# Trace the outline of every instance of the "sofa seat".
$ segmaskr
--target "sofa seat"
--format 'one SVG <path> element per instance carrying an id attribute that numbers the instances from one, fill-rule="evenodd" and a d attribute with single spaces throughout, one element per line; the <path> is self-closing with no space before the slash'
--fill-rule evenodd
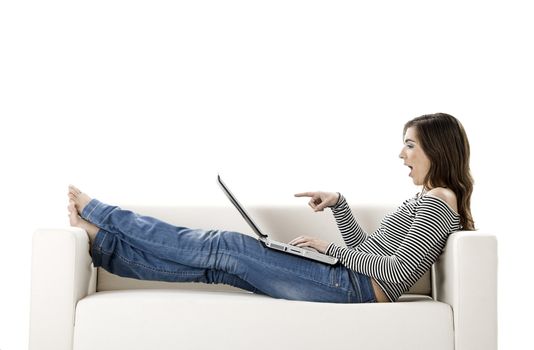
<path id="1" fill-rule="evenodd" d="M 453 314 L 450 306 L 426 296 L 407 296 L 395 303 L 349 304 L 320 303 L 284 300 L 243 292 L 220 292 L 195 290 L 147 289 L 97 292 L 79 300 L 76 306 L 73 348 L 77 350 L 94 349 L 105 350 L 128 349 L 133 350 L 159 349 L 306 349 L 415 349 L 452 350 L 454 345 Z"/>

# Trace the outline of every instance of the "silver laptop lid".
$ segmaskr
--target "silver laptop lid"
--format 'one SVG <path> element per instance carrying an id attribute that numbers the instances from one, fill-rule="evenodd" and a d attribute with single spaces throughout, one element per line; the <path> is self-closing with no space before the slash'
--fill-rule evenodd
<path id="1" fill-rule="evenodd" d="M 262 233 L 259 228 L 254 222 L 245 210 L 239 203 L 228 188 L 227 187 L 222 180 L 219 174 L 218 175 L 218 182 L 221 187 L 225 193 L 232 203 L 233 204 L 256 234 L 262 238 L 267 238 L 268 236 Z"/>

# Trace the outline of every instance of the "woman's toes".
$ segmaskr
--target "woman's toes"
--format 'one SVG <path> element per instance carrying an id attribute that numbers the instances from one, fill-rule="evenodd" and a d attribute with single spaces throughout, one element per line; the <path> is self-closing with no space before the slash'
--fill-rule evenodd
<path id="1" fill-rule="evenodd" d="M 69 185 L 69 191 L 72 193 L 76 194 L 80 194 L 81 192 L 81 190 L 80 190 L 76 187 L 73 185 Z"/>
<path id="2" fill-rule="evenodd" d="M 70 200 L 74 202 L 75 209 L 79 215 L 80 214 L 81 214 L 84 208 L 89 202 L 91 199 L 88 195 L 82 192 L 76 187 L 72 185 L 67 186 L 69 189 L 68 196 Z"/>

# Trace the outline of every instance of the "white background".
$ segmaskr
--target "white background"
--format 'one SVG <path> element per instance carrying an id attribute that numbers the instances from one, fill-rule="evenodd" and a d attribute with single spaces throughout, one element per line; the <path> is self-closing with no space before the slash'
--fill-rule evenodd
<path id="1" fill-rule="evenodd" d="M 229 204 L 215 182 L 219 171 L 244 204 L 306 204 L 306 199 L 292 197 L 295 192 L 317 189 L 342 192 L 351 204 L 380 203 L 399 204 L 417 191 L 398 155 L 402 145 L 402 127 L 407 120 L 426 113 L 447 112 L 462 120 L 472 146 L 472 171 L 476 184 L 471 206 L 479 231 L 496 233 L 499 245 L 499 341 L 500 349 L 529 348 L 531 324 L 518 319 L 532 311 L 531 251 L 532 247 L 532 175 L 529 169 L 533 144 L 528 123 L 532 116 L 533 70 L 532 36 L 534 23 L 526 1 L 373 1 L 366 5 L 353 1 L 46 1 L 5 1 L 0 2 L 0 149 L 1 155 L 0 350 L 25 349 L 28 341 L 31 246 L 32 232 L 39 227 L 67 227 L 67 184 L 72 183 L 101 200 L 119 204 Z"/>

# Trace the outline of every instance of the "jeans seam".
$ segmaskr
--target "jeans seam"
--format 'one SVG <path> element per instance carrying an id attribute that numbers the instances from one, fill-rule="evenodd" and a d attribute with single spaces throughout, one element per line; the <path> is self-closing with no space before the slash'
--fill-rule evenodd
<path id="1" fill-rule="evenodd" d="M 95 203 L 94 207 L 93 208 L 90 212 L 90 213 L 87 214 L 87 218 L 89 222 L 90 220 L 90 216 L 98 206 L 99 204 L 100 203 Z"/>
<path id="2" fill-rule="evenodd" d="M 353 292 L 349 290 L 347 295 L 348 303 L 352 303 L 354 298 Z"/>
<path id="3" fill-rule="evenodd" d="M 353 286 L 353 293 L 354 295 L 358 294 L 360 301 L 362 298 L 362 290 L 359 279 L 352 271 L 349 271 L 349 274 L 352 286 Z"/>
<path id="4" fill-rule="evenodd" d="M 137 262 L 130 260 L 125 257 L 121 255 L 116 253 L 115 255 L 123 261 L 130 265 L 132 265 L 142 267 L 155 272 L 160 272 L 168 274 L 186 276 L 197 276 L 200 274 L 195 273 L 181 272 L 171 271 L 163 269 L 157 269 Z M 104 255 L 111 256 L 112 254 L 102 251 L 103 256 Z"/>
<path id="5" fill-rule="evenodd" d="M 337 287 L 341 286 L 340 279 L 341 276 L 339 272 L 339 269 L 333 269 L 331 275 L 330 281 L 330 285 L 333 286 Z"/>
<path id="6" fill-rule="evenodd" d="M 104 252 L 104 249 L 102 247 L 104 242 L 107 237 L 108 232 L 106 231 L 104 231 L 104 235 L 101 241 L 100 240 L 100 245 L 98 247 L 101 252 Z M 107 255 L 109 255 L 108 253 Z"/>

